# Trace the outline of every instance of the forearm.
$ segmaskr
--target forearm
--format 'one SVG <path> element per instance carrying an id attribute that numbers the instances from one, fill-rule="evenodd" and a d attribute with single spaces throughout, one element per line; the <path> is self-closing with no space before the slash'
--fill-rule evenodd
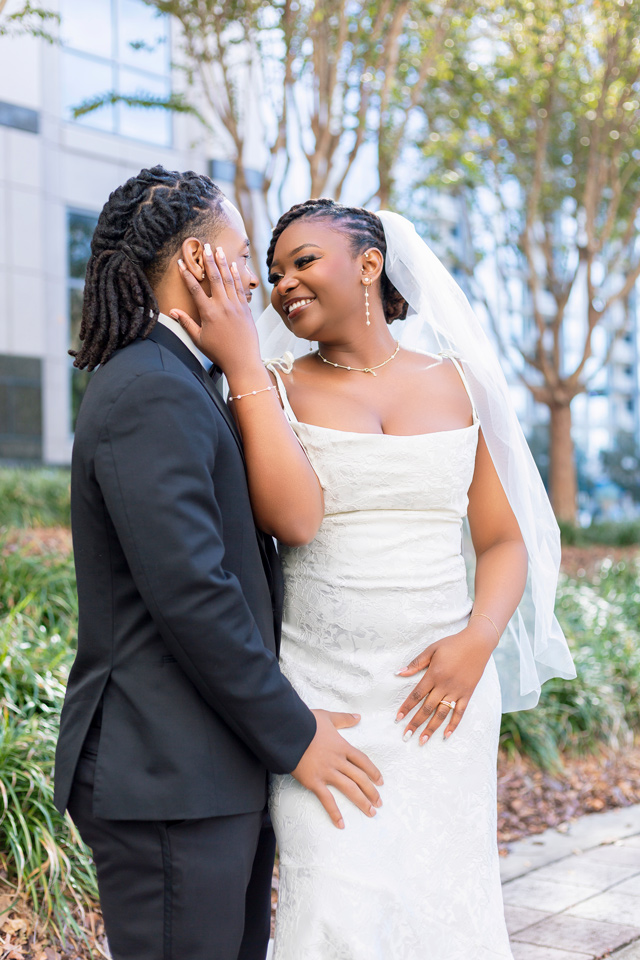
<path id="1" fill-rule="evenodd" d="M 284 414 L 275 389 L 267 389 L 273 384 L 265 367 L 252 365 L 241 372 L 228 374 L 230 396 L 243 398 L 232 401 L 233 412 L 242 435 L 248 474 L 250 496 L 257 525 L 266 533 L 289 545 L 295 546 L 308 543 L 315 536 L 323 517 L 324 507 L 322 491 L 317 477 Z"/>
<path id="2" fill-rule="evenodd" d="M 521 539 L 498 541 L 477 556 L 475 581 L 475 596 L 470 626 L 480 634 L 493 639 L 495 647 L 515 611 L 522 597 L 527 577 L 528 561 L 526 548 Z"/>

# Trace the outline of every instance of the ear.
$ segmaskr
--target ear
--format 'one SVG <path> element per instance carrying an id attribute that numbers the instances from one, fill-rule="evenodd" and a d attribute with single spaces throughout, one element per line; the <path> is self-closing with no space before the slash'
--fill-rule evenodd
<path id="1" fill-rule="evenodd" d="M 364 280 L 365 278 L 369 281 L 369 285 L 374 283 L 380 276 L 383 270 L 384 262 L 381 251 L 376 248 L 372 247 L 360 255 L 361 271 L 361 279 Z"/>
<path id="2" fill-rule="evenodd" d="M 205 274 L 204 255 L 203 247 L 200 241 L 194 237 L 190 237 L 182 242 L 180 255 L 187 268 L 198 281 L 202 282 Z"/>

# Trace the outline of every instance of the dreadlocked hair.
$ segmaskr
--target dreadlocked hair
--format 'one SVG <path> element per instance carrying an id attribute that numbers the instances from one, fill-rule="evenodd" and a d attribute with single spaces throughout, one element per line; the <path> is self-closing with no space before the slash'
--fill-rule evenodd
<path id="1" fill-rule="evenodd" d="M 116 350 L 127 345 L 140 336 L 146 337 L 157 321 L 159 309 L 152 285 L 162 277 L 169 261 L 189 235 L 204 227 L 212 227 L 224 217 L 220 206 L 225 198 L 217 186 L 206 176 L 191 172 L 168 171 L 159 165 L 144 170 L 113 191 L 101 212 L 91 243 L 91 254 L 87 265 L 79 350 L 69 350 L 76 367 L 90 370 L 108 361 Z"/>
<path id="2" fill-rule="evenodd" d="M 274 229 L 267 255 L 267 266 L 270 272 L 277 241 L 286 228 L 294 221 L 304 218 L 326 219 L 335 222 L 338 229 L 348 234 L 354 257 L 369 248 L 374 247 L 380 251 L 384 260 L 387 248 L 382 222 L 376 214 L 364 208 L 344 206 L 329 198 L 319 198 L 306 201 L 295 205 L 280 217 Z M 384 269 L 380 277 L 380 291 L 385 318 L 388 324 L 398 319 L 403 320 L 407 316 L 408 304 L 392 284 Z"/>

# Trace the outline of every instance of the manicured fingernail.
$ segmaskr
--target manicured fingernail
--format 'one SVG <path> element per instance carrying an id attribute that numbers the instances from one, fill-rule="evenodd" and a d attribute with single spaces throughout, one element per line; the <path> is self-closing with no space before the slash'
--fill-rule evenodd
<path id="1" fill-rule="evenodd" d="M 174 319 L 177 320 L 179 319 L 179 316 L 176 311 L 172 310 L 169 312 L 169 316 Z"/>
<path id="2" fill-rule="evenodd" d="M 184 269 L 184 263 L 182 259 L 178 259 L 178 264 L 181 269 Z"/>
<path id="3" fill-rule="evenodd" d="M 377 811 L 375 807 L 371 805 L 369 813 L 371 817 L 375 816 L 377 813 Z"/>
<path id="4" fill-rule="evenodd" d="M 420 745 L 424 745 L 429 739 L 429 735 L 423 734 L 420 739 Z"/>
<path id="5" fill-rule="evenodd" d="M 205 242 L 204 247 L 204 251 L 206 256 L 211 257 L 212 255 L 212 249 L 210 244 Z"/>
<path id="6" fill-rule="evenodd" d="M 341 819 L 342 820 L 338 821 L 337 825 L 339 829 L 344 829 L 345 825 L 343 820 Z"/>
<path id="7" fill-rule="evenodd" d="M 234 260 L 231 264 L 231 271 L 236 274 L 240 273 L 239 272 L 238 269 L 237 264 Z"/>
<path id="8" fill-rule="evenodd" d="M 447 731 L 444 735 L 444 739 L 447 740 L 451 735 L 453 731 Z"/>
<path id="9" fill-rule="evenodd" d="M 382 799 L 380 798 L 377 799 L 375 806 L 378 808 L 382 807 Z"/>
<path id="10" fill-rule="evenodd" d="M 219 259 L 223 260 L 225 259 L 225 255 L 222 247 L 217 247 L 216 249 L 216 253 Z"/>
<path id="11" fill-rule="evenodd" d="M 396 671 L 395 671 L 394 675 L 397 676 L 404 674 L 407 670 L 409 668 L 402 668 Z"/>
<path id="12" fill-rule="evenodd" d="M 397 724 L 397 723 L 401 722 L 405 715 L 404 713 L 400 712 L 399 712 L 396 717 L 394 722 Z"/>
<path id="13" fill-rule="evenodd" d="M 361 719 L 361 715 L 356 713 L 353 713 L 352 715 L 355 719 L 359 720 Z"/>
<path id="14" fill-rule="evenodd" d="M 405 733 L 402 738 L 404 742 L 408 742 L 411 738 L 413 735 L 414 731 L 410 729 L 405 732 Z"/>
<path id="15" fill-rule="evenodd" d="M 382 777 L 382 776 L 378 779 L 377 784 L 377 785 L 381 786 L 384 785 L 384 781 Z"/>

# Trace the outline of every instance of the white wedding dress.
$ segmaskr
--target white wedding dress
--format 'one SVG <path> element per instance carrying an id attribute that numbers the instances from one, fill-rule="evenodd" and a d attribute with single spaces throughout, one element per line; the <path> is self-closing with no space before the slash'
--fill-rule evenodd
<path id="1" fill-rule="evenodd" d="M 341 431 L 297 422 L 276 368 L 270 365 L 278 380 L 285 411 L 320 480 L 325 496 L 325 518 L 312 544 L 298 548 L 281 547 L 285 579 L 285 600 L 281 668 L 309 707 L 361 713 L 360 724 L 341 733 L 374 761 L 384 775 L 383 806 L 372 820 L 335 791 L 346 825 L 343 832 L 335 828 L 317 798 L 289 776 L 275 776 L 272 783 L 271 812 L 280 851 L 280 881 L 273 960 L 512 960 L 503 913 L 496 834 L 496 760 L 501 711 L 499 680 L 491 658 L 456 732 L 444 742 L 444 724 L 425 746 L 401 740 L 406 723 L 394 724 L 397 709 L 420 678 L 398 678 L 394 673 L 432 642 L 465 627 L 471 608 L 461 547 L 462 520 L 466 512 L 478 438 L 478 416 L 470 427 L 415 436 L 374 435 Z"/>

